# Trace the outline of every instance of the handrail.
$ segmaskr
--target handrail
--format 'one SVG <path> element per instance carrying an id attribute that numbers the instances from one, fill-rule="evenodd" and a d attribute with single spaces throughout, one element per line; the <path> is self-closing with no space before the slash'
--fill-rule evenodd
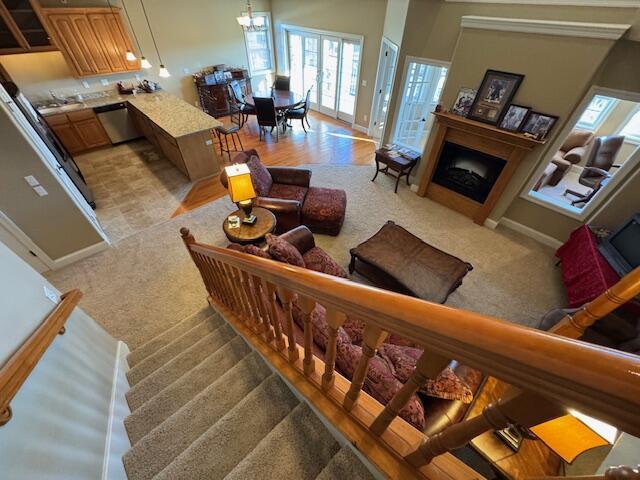
<path id="1" fill-rule="evenodd" d="M 77 305 L 83 293 L 78 289 L 74 289 L 61 296 L 61 300 L 52 311 L 28 338 L 22 344 L 0 369 L 0 426 L 4 425 L 13 417 L 10 403 L 57 335 L 65 333 L 65 322 Z"/>
<path id="2" fill-rule="evenodd" d="M 355 420 L 367 428 L 373 439 L 400 455 L 405 464 L 420 471 L 423 478 L 432 478 L 422 470 L 434 461 L 434 468 L 452 462 L 451 457 L 439 457 L 484 432 L 514 424 L 530 427 L 565 414 L 567 408 L 575 408 L 608 422 L 633 435 L 640 434 L 640 357 L 547 332 L 540 331 L 481 314 L 448 307 L 301 268 L 199 243 L 184 227 L 180 232 L 188 250 L 201 274 L 212 303 L 256 346 L 272 351 L 335 402 Z M 400 411 L 426 379 L 435 377 L 452 357 L 514 386 L 503 398 L 485 408 L 481 415 L 446 428 L 432 437 L 416 436 L 404 428 L 410 426 L 398 417 Z M 371 359 L 390 332 L 404 337 L 425 349 L 411 377 L 385 406 L 366 396 L 362 390 Z M 364 324 L 362 354 L 349 382 L 334 371 L 337 332 L 347 316 L 358 317 Z M 562 323 L 574 330 L 577 317 L 581 329 L 640 292 L 640 267 L 604 294 L 609 300 L 597 299 L 571 318 L 565 318 Z M 317 303 L 326 307 L 327 334 L 326 363 L 313 356 L 312 311 Z M 292 314 L 294 304 L 302 311 L 304 323 L 304 349 L 295 340 Z M 411 436 L 409 452 L 404 445 L 398 450 L 396 438 Z"/>
<path id="3" fill-rule="evenodd" d="M 631 354 L 593 345 L 515 324 L 473 312 L 432 303 L 301 268 L 239 253 L 232 250 L 196 243 L 190 247 L 194 252 L 213 255 L 229 264 L 262 277 L 271 282 L 315 299 L 324 305 L 333 307 L 347 314 L 362 318 L 382 329 L 399 334 L 446 357 L 453 358 L 509 383 L 560 401 L 573 408 L 577 408 L 616 425 L 635 436 L 640 436 L 640 418 L 637 414 L 640 408 L 640 357 Z M 630 274 L 640 285 L 640 267 Z"/>

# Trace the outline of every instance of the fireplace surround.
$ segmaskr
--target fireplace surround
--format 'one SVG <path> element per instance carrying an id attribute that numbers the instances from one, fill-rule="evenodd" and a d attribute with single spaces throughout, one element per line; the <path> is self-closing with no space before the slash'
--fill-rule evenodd
<path id="1" fill-rule="evenodd" d="M 436 118 L 434 136 L 430 151 L 426 157 L 427 165 L 419 183 L 418 194 L 429 198 L 472 218 L 475 223 L 483 225 L 522 159 L 532 149 L 545 143 L 518 133 L 508 132 L 492 126 L 449 113 L 433 112 Z"/>

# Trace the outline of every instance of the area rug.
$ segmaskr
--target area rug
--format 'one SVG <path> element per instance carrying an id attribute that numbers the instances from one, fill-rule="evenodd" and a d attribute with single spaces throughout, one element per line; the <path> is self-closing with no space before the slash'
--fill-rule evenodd
<path id="1" fill-rule="evenodd" d="M 371 182 L 374 168 L 367 166 L 308 165 L 312 172 L 312 185 L 345 189 L 348 197 L 346 219 L 339 237 L 316 235 L 316 243 L 330 254 L 346 269 L 349 262 L 349 249 L 370 237 L 388 220 L 392 220 L 430 244 L 471 263 L 475 269 L 464 278 L 463 284 L 448 298 L 446 305 L 488 314 L 522 325 L 533 326 L 547 310 L 566 304 L 559 270 L 554 264 L 553 250 L 529 238 L 500 226 L 495 230 L 476 225 L 469 219 L 428 199 L 419 197 L 405 186 L 393 193 L 393 179 L 383 176 Z M 206 291 L 179 235 L 179 227 L 188 227 L 198 241 L 224 247 L 228 243 L 222 231 L 223 220 L 236 207 L 225 197 L 177 217 L 139 232 L 115 243 L 113 248 L 48 275 L 48 279 L 62 291 L 78 287 L 85 293 L 81 306 L 113 336 L 123 340 L 133 349 L 206 304 Z"/>

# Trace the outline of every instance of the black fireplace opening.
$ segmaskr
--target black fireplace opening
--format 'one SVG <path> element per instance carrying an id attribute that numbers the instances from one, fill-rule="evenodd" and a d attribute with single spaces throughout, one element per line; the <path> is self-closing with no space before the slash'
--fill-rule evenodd
<path id="1" fill-rule="evenodd" d="M 432 181 L 442 186 L 454 191 L 480 203 L 484 203 L 492 188 L 507 162 L 497 157 L 452 143 L 445 141 Z"/>

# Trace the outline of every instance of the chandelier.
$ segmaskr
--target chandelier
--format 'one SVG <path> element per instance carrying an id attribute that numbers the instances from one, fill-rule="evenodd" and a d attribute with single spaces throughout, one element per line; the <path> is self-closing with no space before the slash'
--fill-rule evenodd
<path id="1" fill-rule="evenodd" d="M 246 31 L 261 31 L 266 29 L 265 19 L 263 16 L 253 17 L 253 9 L 250 0 L 247 0 L 247 12 L 242 16 L 236 18 L 240 26 Z"/>

